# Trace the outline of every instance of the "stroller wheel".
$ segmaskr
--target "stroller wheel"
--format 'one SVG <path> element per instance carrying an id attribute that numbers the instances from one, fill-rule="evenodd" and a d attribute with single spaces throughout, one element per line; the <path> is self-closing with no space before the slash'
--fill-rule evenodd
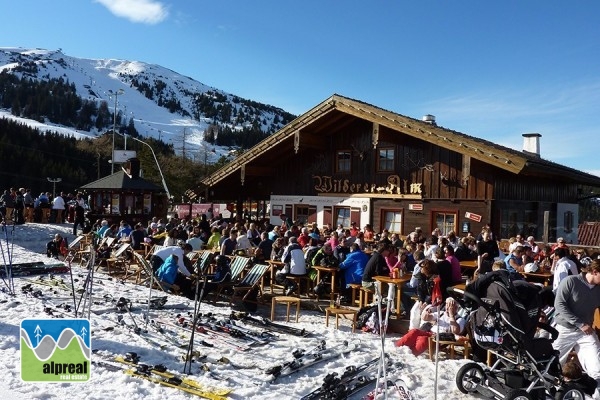
<path id="1" fill-rule="evenodd" d="M 531 394 L 526 391 L 522 389 L 517 389 L 515 390 L 511 390 L 507 395 L 504 400 L 533 400 L 533 398 Z"/>
<path id="2" fill-rule="evenodd" d="M 466 394 L 476 392 L 478 387 L 485 379 L 485 373 L 482 367 L 476 363 L 472 362 L 462 366 L 457 373 L 456 378 L 456 383 L 457 387 L 461 392 Z"/>
<path id="3" fill-rule="evenodd" d="M 567 386 L 563 388 L 559 389 L 555 395 L 555 400 L 584 400 L 585 396 L 584 392 L 577 388 Z"/>

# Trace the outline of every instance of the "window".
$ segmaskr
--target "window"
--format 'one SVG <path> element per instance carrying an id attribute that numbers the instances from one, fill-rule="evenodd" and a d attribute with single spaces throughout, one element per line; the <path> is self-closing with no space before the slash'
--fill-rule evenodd
<path id="1" fill-rule="evenodd" d="M 336 161 L 336 172 L 341 173 L 350 173 L 351 171 L 351 151 L 347 151 L 343 150 L 345 151 L 339 151 L 337 152 Z"/>
<path id="2" fill-rule="evenodd" d="M 382 230 L 387 229 L 391 233 L 402 234 L 402 212 L 399 210 L 382 210 L 383 218 L 382 217 L 383 225 Z"/>
<path id="3" fill-rule="evenodd" d="M 457 218 L 456 213 L 450 212 L 434 212 L 434 227 L 436 227 L 440 230 L 442 235 L 445 236 L 451 231 L 456 232 L 456 222 Z"/>
<path id="4" fill-rule="evenodd" d="M 295 222 L 305 224 L 309 221 L 308 220 L 310 214 L 308 205 L 296 205 L 295 208 Z"/>
<path id="5" fill-rule="evenodd" d="M 499 202 L 496 206 L 500 210 L 500 238 L 509 238 L 519 234 L 526 237 L 531 235 L 537 238 L 539 234 L 537 221 L 538 215 L 538 203 L 532 202 Z M 556 214 L 551 213 L 551 218 L 556 219 Z"/>
<path id="6" fill-rule="evenodd" d="M 336 207 L 335 210 L 335 222 L 334 227 L 336 227 L 340 224 L 344 227 L 350 227 L 351 221 L 350 222 L 351 215 L 350 208 L 348 207 Z"/>
<path id="7" fill-rule="evenodd" d="M 388 148 L 390 149 L 379 149 L 378 162 L 378 171 L 394 171 L 394 149 Z"/>

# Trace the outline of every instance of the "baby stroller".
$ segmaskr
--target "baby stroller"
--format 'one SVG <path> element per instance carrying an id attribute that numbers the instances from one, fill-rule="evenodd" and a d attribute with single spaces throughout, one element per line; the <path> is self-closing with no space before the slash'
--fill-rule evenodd
<path id="1" fill-rule="evenodd" d="M 542 307 L 539 294 L 539 287 L 521 280 L 513 281 L 507 271 L 499 270 L 484 275 L 467 287 L 465 292 L 448 289 L 452 297 L 462 297 L 463 306 L 471 310 L 470 326 L 475 344 L 490 352 L 497 359 L 491 367 L 482 367 L 479 363 L 471 362 L 460 368 L 456 376 L 456 383 L 459 390 L 464 393 L 478 393 L 497 400 L 522 400 L 545 399 L 549 396 L 559 400 L 585 400 L 584 389 L 576 383 L 567 382 L 563 379 L 558 354 L 550 344 L 558 336 L 558 332 L 550 326 L 539 322 L 539 318 Z M 552 335 L 552 339 L 534 338 L 537 328 L 546 330 Z"/>

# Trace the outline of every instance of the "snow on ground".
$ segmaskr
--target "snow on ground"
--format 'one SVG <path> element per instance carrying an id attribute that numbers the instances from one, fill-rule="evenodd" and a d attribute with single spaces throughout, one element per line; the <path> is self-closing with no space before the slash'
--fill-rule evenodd
<path id="1" fill-rule="evenodd" d="M 207 355 L 210 372 L 202 371 L 198 362 L 192 364 L 192 378 L 211 386 L 232 388 L 231 399 L 297 399 L 318 387 L 327 373 L 343 371 L 346 366 L 359 364 L 374 358 L 379 354 L 381 341 L 375 334 L 359 332 L 352 334 L 348 321 L 341 321 L 340 330 L 335 330 L 332 324 L 326 329 L 323 313 L 302 309 L 299 322 L 288 324 L 313 332 L 312 336 L 305 338 L 279 333 L 278 339 L 266 345 L 253 347 L 244 352 L 216 346 L 212 348 L 195 345 L 196 349 Z M 92 379 L 84 383 L 33 383 L 20 381 L 20 346 L 19 329 L 22 318 L 50 318 L 43 310 L 49 301 L 55 304 L 74 302 L 67 292 L 41 286 L 44 298 L 36 298 L 22 294 L 20 288 L 33 277 L 15 278 L 16 296 L 9 296 L 4 289 L 0 295 L 0 397 L 14 399 L 116 399 L 173 400 L 195 397 L 189 394 L 97 366 L 92 366 Z M 134 317 L 143 326 L 141 313 L 146 310 L 142 303 L 148 294 L 148 289 L 129 282 L 123 283 L 108 279 L 107 274 L 97 273 L 94 280 L 94 306 L 90 321 L 92 328 L 92 348 L 105 356 L 120 355 L 133 350 L 141 356 L 141 361 L 150 364 L 164 364 L 174 372 L 182 373 L 184 365 L 181 357 L 186 351 L 172 345 L 152 329 L 148 329 L 148 336 L 168 345 L 162 351 L 125 328 L 115 327 L 118 314 L 110 302 L 104 300 L 104 295 L 116 298 L 123 296 L 133 299 Z M 55 233 L 62 233 L 70 242 L 73 238 L 71 225 L 27 224 L 15 227 L 7 226 L 7 232 L 0 232 L 2 256 L 6 264 L 10 252 L 13 264 L 36 261 L 54 262 L 45 256 L 45 246 Z M 402 378 L 412 393 L 414 399 L 434 399 L 435 364 L 424 355 L 415 358 L 407 348 L 395 348 L 392 341 L 399 336 L 391 334 L 385 342 L 386 350 L 393 360 L 402 364 L 402 368 L 389 373 L 391 379 Z M 358 350 L 270 383 L 260 381 L 265 375 L 261 370 L 289 359 L 294 349 L 314 347 L 323 338 L 329 347 L 347 341 L 360 344 Z M 454 382 L 456 372 L 465 361 L 444 360 L 439 363 L 437 398 L 448 400 L 478 398 L 460 393 Z M 175 318 L 175 314 L 193 311 L 194 303 L 182 297 L 170 296 L 166 309 L 150 311 L 153 318 Z M 201 312 L 227 316 L 231 308 L 222 303 L 201 305 Z M 75 286 L 80 285 L 87 270 L 74 266 Z M 238 366 L 253 367 L 235 370 L 231 365 L 214 362 L 221 357 L 226 357 Z M 271 307 L 261 306 L 256 314 L 267 317 Z M 281 321 L 285 307 L 279 306 L 276 323 Z M 394 390 L 389 390 L 389 399 L 399 398 L 399 394 Z M 361 399 L 366 393 L 362 392 L 352 398 Z M 70 280 L 69 274 L 64 274 L 65 282 Z M 182 337 L 180 342 L 187 343 L 189 339 Z M 124 314 L 124 319 L 130 323 L 128 314 Z M 168 309 L 169 305 L 184 309 Z"/>

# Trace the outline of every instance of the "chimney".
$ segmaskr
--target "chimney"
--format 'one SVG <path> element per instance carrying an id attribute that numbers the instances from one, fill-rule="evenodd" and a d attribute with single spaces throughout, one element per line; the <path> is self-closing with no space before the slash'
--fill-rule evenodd
<path id="1" fill-rule="evenodd" d="M 422 121 L 424 122 L 435 126 L 436 124 L 435 116 L 430 114 L 427 114 L 422 117 Z"/>
<path id="2" fill-rule="evenodd" d="M 526 133 L 522 135 L 524 139 L 523 146 L 523 152 L 539 157 L 540 157 L 540 139 L 542 135 L 538 133 Z"/>
<path id="3" fill-rule="evenodd" d="M 139 178 L 140 174 L 140 162 L 138 158 L 129 158 L 124 166 L 124 170 L 126 174 L 130 176 L 130 178 L 135 179 Z"/>

